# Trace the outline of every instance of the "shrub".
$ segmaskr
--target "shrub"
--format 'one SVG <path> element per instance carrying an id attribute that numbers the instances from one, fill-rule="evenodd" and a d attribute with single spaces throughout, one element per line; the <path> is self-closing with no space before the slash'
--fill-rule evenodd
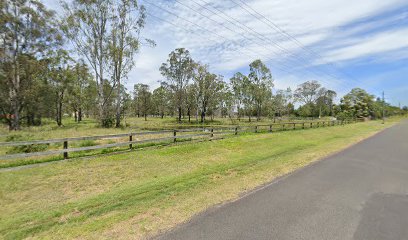
<path id="1" fill-rule="evenodd" d="M 24 153 L 28 153 L 45 151 L 49 146 L 49 144 L 32 144 L 30 145 L 14 146 L 9 150 L 6 152 L 7 154 Z M 25 136 L 18 134 L 13 135 L 7 136 L 6 141 L 9 142 L 13 142 L 20 141 L 29 140 L 31 136 Z"/>
<path id="2" fill-rule="evenodd" d="M 33 144 L 29 145 L 17 146 L 12 147 L 12 149 L 8 151 L 7 150 L 7 154 L 21 153 L 25 153 L 40 152 L 44 151 L 47 149 L 48 149 L 49 144 Z"/>
<path id="3" fill-rule="evenodd" d="M 83 140 L 85 141 L 81 141 L 79 145 L 81 147 L 85 147 L 99 145 L 93 140 Z"/>

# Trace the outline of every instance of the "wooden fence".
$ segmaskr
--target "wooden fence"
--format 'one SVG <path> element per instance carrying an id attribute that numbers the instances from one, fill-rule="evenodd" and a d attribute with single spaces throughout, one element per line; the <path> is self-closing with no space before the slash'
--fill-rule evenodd
<path id="1" fill-rule="evenodd" d="M 344 120 L 342 121 L 336 120 L 334 121 L 321 121 L 299 122 L 271 123 L 272 124 L 249 126 L 242 126 L 222 127 L 218 128 L 214 127 L 208 128 L 182 129 L 143 132 L 118 134 L 113 135 L 93 136 L 43 140 L 8 142 L 0 142 L 0 147 L 9 147 L 57 143 L 62 143 L 62 149 L 25 153 L 0 155 L 0 160 L 16 159 L 20 159 L 37 156 L 41 156 L 62 154 L 64 159 L 68 159 L 69 153 L 74 152 L 103 149 L 126 146 L 127 145 L 129 149 L 132 149 L 139 144 L 169 142 L 177 143 L 177 139 L 187 141 L 202 139 L 207 140 L 218 139 L 214 136 L 231 135 L 237 135 L 244 132 L 256 132 L 254 133 L 302 129 L 323 127 L 348 124 L 356 122 L 358 120 Z M 88 140 L 111 139 L 117 139 L 126 137 L 127 141 L 121 142 L 111 143 L 100 145 L 69 148 L 69 143 L 71 142 Z M 142 140 L 135 140 L 133 137 L 147 135 L 151 136 L 166 135 L 171 135 L 163 138 L 161 136 L 154 138 Z"/>

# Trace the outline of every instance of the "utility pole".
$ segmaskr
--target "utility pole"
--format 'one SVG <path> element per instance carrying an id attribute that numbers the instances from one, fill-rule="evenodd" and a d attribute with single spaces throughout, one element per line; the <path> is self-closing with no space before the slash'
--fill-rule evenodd
<path id="1" fill-rule="evenodd" d="M 383 118 L 382 124 L 385 124 L 385 93 L 383 90 L 382 95 L 382 120 Z"/>

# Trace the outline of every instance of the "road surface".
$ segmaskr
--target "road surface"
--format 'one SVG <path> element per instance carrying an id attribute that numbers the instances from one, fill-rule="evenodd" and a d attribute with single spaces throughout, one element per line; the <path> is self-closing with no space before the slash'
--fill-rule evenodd
<path id="1" fill-rule="evenodd" d="M 296 172 L 264 187 L 234 202 L 210 209 L 171 231 L 157 237 L 159 239 L 189 240 L 202 239 L 228 239 L 232 240 L 245 239 L 251 240 L 262 239 L 273 239 L 282 240 L 286 239 L 335 240 L 353 239 L 358 240 L 408 240 L 408 121 L 405 121 L 331 157 Z"/>

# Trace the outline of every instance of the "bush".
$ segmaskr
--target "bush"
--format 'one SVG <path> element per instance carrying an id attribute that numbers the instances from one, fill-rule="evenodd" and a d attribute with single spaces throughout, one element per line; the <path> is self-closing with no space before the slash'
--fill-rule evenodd
<path id="1" fill-rule="evenodd" d="M 25 153 L 40 152 L 44 151 L 48 149 L 49 144 L 32 144 L 30 145 L 17 146 L 11 147 L 13 148 L 8 151 L 7 150 L 7 154 L 21 153 Z"/>
<path id="2" fill-rule="evenodd" d="M 32 144 L 30 145 L 14 146 L 9 150 L 6 152 L 7 154 L 24 153 L 28 153 L 45 151 L 49 146 L 49 144 Z M 15 142 L 19 141 L 30 140 L 31 136 L 25 136 L 18 134 L 13 135 L 7 136 L 6 141 L 7 142 Z"/>
<path id="3" fill-rule="evenodd" d="M 115 119 L 113 118 L 106 118 L 102 120 L 102 122 L 101 126 L 105 128 L 109 128 L 113 127 L 115 123 Z"/>
<path id="4" fill-rule="evenodd" d="M 80 142 L 79 146 L 81 147 L 85 147 L 99 145 L 93 140 L 85 140 L 81 142 Z"/>

